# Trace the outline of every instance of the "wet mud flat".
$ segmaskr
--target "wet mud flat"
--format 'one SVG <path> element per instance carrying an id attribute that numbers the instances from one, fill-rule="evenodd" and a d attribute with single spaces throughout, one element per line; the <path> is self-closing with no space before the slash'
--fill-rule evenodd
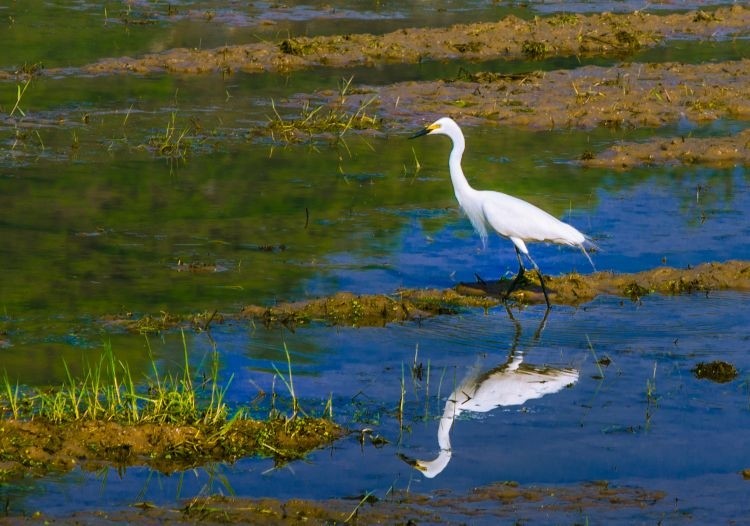
<path id="1" fill-rule="evenodd" d="M 614 487 L 602 481 L 567 487 L 524 486 L 513 482 L 499 482 L 490 485 L 478 487 L 465 494 L 447 491 L 438 491 L 424 494 L 396 490 L 384 499 L 366 495 L 353 495 L 349 498 L 320 501 L 236 498 L 219 496 L 195 499 L 185 502 L 183 507 L 169 509 L 142 503 L 131 510 L 109 513 L 80 513 L 68 518 L 79 524 L 97 524 L 102 521 L 147 523 L 152 522 L 167 522 L 171 524 L 306 524 L 323 525 L 352 523 L 359 524 L 444 524 L 520 520 L 527 518 L 534 520 L 570 520 L 590 513 L 632 510 L 642 514 L 664 515 L 665 511 L 665 492 L 635 487 Z"/>
<path id="2" fill-rule="evenodd" d="M 232 320 L 254 320 L 267 326 L 280 325 L 292 328 L 306 324 L 320 322 L 334 326 L 380 327 L 390 323 L 416 321 L 433 316 L 458 314 L 464 310 L 474 308 L 488 309 L 506 302 L 506 293 L 513 279 L 503 279 L 461 283 L 450 289 L 400 289 L 390 293 L 370 294 L 343 291 L 330 296 L 294 301 L 280 301 L 273 305 L 246 305 L 238 312 L 205 312 L 186 314 L 161 312 L 161 315 L 125 316 L 115 314 L 103 317 L 99 320 L 103 325 L 143 333 L 155 333 L 181 326 L 205 332 L 212 324 L 219 324 Z M 551 303 L 561 305 L 582 305 L 601 295 L 617 296 L 630 301 L 638 301 L 651 294 L 708 294 L 716 290 L 750 291 L 750 260 L 706 263 L 688 268 L 661 267 L 632 274 L 603 271 L 586 274 L 572 273 L 559 276 L 544 276 Z M 545 303 L 538 276 L 533 272 L 527 271 L 519 285 L 507 299 L 510 304 L 522 306 Z"/>
<path id="3" fill-rule="evenodd" d="M 290 419 L 273 417 L 266 420 L 236 419 L 224 425 L 214 425 L 157 423 L 125 424 L 110 421 L 88 420 L 60 423 L 47 421 L 43 419 L 26 420 L 0 419 L 0 481 L 11 482 L 26 475 L 44 476 L 52 472 L 65 472 L 78 467 L 92 472 L 103 466 L 125 467 L 144 464 L 167 474 L 201 465 L 213 461 L 230 462 L 249 456 L 271 457 L 279 464 L 302 458 L 312 450 L 329 444 L 344 434 L 344 430 L 329 419 L 301 417 Z"/>
<path id="4" fill-rule="evenodd" d="M 278 304 L 273 306 L 249 305 L 244 307 L 239 314 L 224 314 L 221 319 L 253 319 L 268 325 L 279 324 L 292 327 L 318 321 L 334 325 L 381 326 L 388 323 L 422 319 L 429 316 L 454 314 L 468 308 L 489 308 L 502 304 L 511 279 L 497 281 L 480 281 L 473 283 L 462 283 L 452 289 L 407 289 L 388 294 L 366 295 L 344 292 L 328 297 Z M 635 302 L 650 294 L 708 294 L 713 291 L 729 290 L 750 291 L 750 261 L 731 261 L 721 263 L 705 263 L 695 267 L 682 269 L 663 267 L 632 274 L 607 272 L 597 272 L 587 275 L 575 273 L 559 276 L 545 276 L 550 300 L 553 304 L 578 305 L 586 303 L 603 294 L 617 296 Z M 545 303 L 538 277 L 532 271 L 524 275 L 525 282 L 510 295 L 510 301 L 523 305 Z M 110 323 L 122 324 L 132 330 L 141 330 L 144 326 L 140 320 L 111 319 Z M 180 319 L 176 317 L 170 321 L 180 324 Z"/>
<path id="5" fill-rule="evenodd" d="M 627 130 L 668 126 L 683 120 L 699 125 L 721 119 L 750 120 L 750 59 L 736 61 L 693 65 L 673 63 L 654 64 L 626 63 L 610 67 L 586 66 L 571 70 L 509 74 L 489 72 L 467 73 L 455 79 L 420 82 L 406 82 L 377 87 L 361 86 L 343 101 L 346 111 L 355 112 L 366 103 L 369 111 L 394 127 L 412 128 L 446 115 L 467 124 L 512 126 L 537 130 L 592 129 L 599 127 Z M 571 160 L 586 166 L 625 169 L 637 166 L 666 164 L 727 166 L 750 163 L 750 138 L 746 132 L 714 138 L 676 137 L 672 139 L 653 138 L 636 142 L 623 142 L 602 152 L 586 151 L 574 152 Z M 311 98 L 327 108 L 342 105 L 342 98 L 333 92 L 319 92 L 312 95 L 300 95 L 292 98 L 287 105 L 298 109 Z"/>
<path id="6" fill-rule="evenodd" d="M 428 60 L 443 60 L 536 59 L 549 56 L 616 55 L 655 45 L 667 38 L 711 38 L 746 32 L 750 24 L 750 9 L 739 5 L 708 11 L 696 11 L 666 15 L 656 15 L 645 12 L 626 14 L 609 13 L 588 15 L 562 14 L 528 21 L 512 16 L 493 22 L 457 25 L 446 28 L 403 29 L 383 35 L 353 34 L 313 37 L 288 38 L 278 42 L 263 42 L 204 50 L 180 48 L 138 57 L 119 57 L 104 59 L 78 69 L 53 69 L 46 73 L 53 75 L 169 72 L 191 74 L 241 71 L 253 73 L 268 72 L 288 72 L 305 68 L 369 66 L 388 63 L 416 63 Z"/>

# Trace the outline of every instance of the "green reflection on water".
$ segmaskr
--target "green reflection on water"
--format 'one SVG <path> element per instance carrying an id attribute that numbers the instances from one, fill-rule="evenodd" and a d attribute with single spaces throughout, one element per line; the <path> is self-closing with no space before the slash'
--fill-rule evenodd
<path id="1" fill-rule="evenodd" d="M 247 134 L 268 119 L 270 100 L 318 89 L 334 89 L 341 77 L 355 72 L 368 82 L 381 84 L 405 79 L 454 77 L 465 63 L 449 62 L 368 69 L 302 71 L 288 77 L 270 75 L 130 76 L 34 78 L 20 103 L 26 118 L 0 120 L 0 261 L 0 343 L 11 342 L 2 364 L 10 373 L 22 370 L 43 383 L 61 377 L 63 356 L 73 364 L 81 349 L 97 353 L 103 339 L 114 338 L 113 350 L 134 364 L 146 365 L 142 337 L 122 335 L 97 322 L 103 316 L 133 313 L 232 311 L 245 304 L 302 298 L 311 279 L 337 273 L 329 258 L 342 253 L 366 269 L 373 255 L 384 261 L 402 250 L 400 238 L 416 216 L 428 235 L 460 219 L 454 214 L 419 212 L 457 209 L 447 173 L 448 142 L 440 138 L 406 141 L 407 134 L 373 138 L 352 135 L 332 147 L 324 138 L 312 144 L 273 149 L 268 138 Z M 519 195 L 563 218 L 570 210 L 596 207 L 597 188 L 628 186 L 651 174 L 641 169 L 621 178 L 599 170 L 583 170 L 567 162 L 619 139 L 639 139 L 654 132 L 613 130 L 542 132 L 508 130 L 499 125 L 466 129 L 468 148 L 463 166 L 473 186 Z M 4 71 L 41 61 L 47 67 L 80 65 L 108 56 L 136 55 L 174 45 L 209 44 L 226 30 L 226 25 L 198 27 L 199 22 L 158 20 L 153 24 L 131 24 L 105 19 L 104 6 L 83 5 L 77 10 L 52 2 L 23 2 L 0 12 L 5 17 L 0 35 Z M 703 44 L 684 42 L 644 52 L 643 57 L 659 60 L 687 60 L 694 56 L 734 57 L 745 52 L 749 43 L 741 41 Z M 186 158 L 164 159 L 151 144 L 173 120 L 178 132 L 189 130 Z M 471 65 L 470 70 L 518 71 L 577 67 L 578 58 L 552 58 L 543 62 L 526 63 L 497 61 Z M 0 110 L 5 118 L 16 99 L 16 81 L 0 82 Z M 612 59 L 591 59 L 591 63 L 611 64 Z M 106 16 L 120 17 L 111 7 Z M 422 168 L 415 171 L 415 156 Z"/>

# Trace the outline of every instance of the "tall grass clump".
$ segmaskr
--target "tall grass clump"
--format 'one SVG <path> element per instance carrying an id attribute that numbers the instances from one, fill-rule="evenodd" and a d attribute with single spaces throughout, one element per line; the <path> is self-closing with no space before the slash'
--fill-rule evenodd
<path id="1" fill-rule="evenodd" d="M 212 352 L 208 376 L 198 386 L 193 380 L 193 372 L 190 367 L 185 339 L 183 333 L 184 363 L 179 373 L 159 373 L 155 360 L 151 357 L 152 373 L 143 380 L 136 381 L 128 365 L 116 358 L 109 344 L 105 344 L 104 351 L 96 363 L 84 363 L 82 376 L 74 376 L 65 362 L 65 379 L 60 386 L 48 389 L 32 389 L 23 391 L 4 374 L 0 388 L 0 408 L 2 416 L 16 419 L 27 418 L 41 418 L 57 423 L 85 420 L 110 421 L 126 424 L 154 423 L 197 424 L 211 425 L 225 423 L 229 410 L 224 398 L 232 377 L 223 385 L 219 383 L 218 353 Z"/>
<path id="2" fill-rule="evenodd" d="M 271 107 L 274 115 L 269 117 L 267 128 L 273 140 L 282 142 L 286 144 L 304 142 L 312 140 L 314 136 L 323 135 L 333 136 L 337 140 L 341 140 L 349 130 L 366 130 L 379 129 L 382 121 L 375 114 L 370 112 L 369 107 L 378 100 L 376 95 L 366 99 L 360 98 L 355 107 L 348 109 L 347 98 L 351 93 L 351 85 L 353 77 L 342 81 L 339 86 L 339 99 L 328 104 L 322 104 L 312 108 L 308 100 L 303 101 L 299 114 L 295 116 L 282 116 L 277 109 L 275 102 L 271 99 Z"/>

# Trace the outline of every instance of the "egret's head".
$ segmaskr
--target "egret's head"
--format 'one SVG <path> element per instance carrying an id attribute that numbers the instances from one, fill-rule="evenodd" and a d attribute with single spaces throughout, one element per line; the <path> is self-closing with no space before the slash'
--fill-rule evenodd
<path id="1" fill-rule="evenodd" d="M 422 129 L 409 138 L 414 138 L 431 134 L 435 135 L 440 134 L 446 135 L 453 137 L 461 133 L 457 124 L 450 117 L 443 117 Z"/>

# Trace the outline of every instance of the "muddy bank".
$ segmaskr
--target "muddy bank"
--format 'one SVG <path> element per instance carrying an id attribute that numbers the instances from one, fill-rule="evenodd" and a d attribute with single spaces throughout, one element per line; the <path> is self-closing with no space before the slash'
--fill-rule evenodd
<path id="1" fill-rule="evenodd" d="M 711 11 L 695 11 L 665 15 L 637 11 L 630 14 L 598 14 L 586 15 L 562 14 L 528 21 L 512 16 L 496 22 L 455 25 L 447 28 L 404 29 L 382 35 L 356 34 L 314 37 L 290 37 L 277 42 L 266 41 L 207 50 L 179 48 L 137 57 L 113 57 L 79 68 L 51 68 L 43 73 L 52 76 L 83 74 L 140 73 L 176 73 L 185 74 L 247 72 L 287 72 L 304 68 L 370 66 L 389 63 L 416 63 L 428 60 L 444 60 L 461 59 L 475 61 L 494 59 L 537 59 L 551 56 L 624 55 L 670 38 L 725 38 L 732 35 L 745 34 L 750 26 L 750 9 L 735 5 Z M 4 78 L 12 78 L 23 71 L 0 73 Z"/>
<path id="2" fill-rule="evenodd" d="M 87 470 L 95 470 L 105 465 L 123 467 L 135 465 L 146 465 L 166 473 L 204 464 L 210 461 L 231 462 L 243 457 L 258 455 L 273 458 L 278 464 L 301 458 L 310 451 L 332 442 L 343 435 L 343 430 L 330 420 L 304 417 L 290 419 L 274 418 L 264 421 L 237 419 L 222 426 L 194 425 L 178 425 L 166 423 L 129 425 L 105 421 L 78 421 L 59 425 L 39 419 L 28 421 L 0 420 L 0 480 L 18 478 L 30 473 L 41 477 L 52 471 L 66 471 L 78 466 Z"/>
<path id="3" fill-rule="evenodd" d="M 456 314 L 468 308 L 488 309 L 502 303 L 511 278 L 498 281 L 486 281 L 471 283 L 462 283 L 451 289 L 403 289 L 390 294 L 360 294 L 341 292 L 332 296 L 291 302 L 281 302 L 273 306 L 247 305 L 238 313 L 217 313 L 182 316 L 164 313 L 159 317 L 144 316 L 139 318 L 112 316 L 102 320 L 107 325 L 145 333 L 167 330 L 176 326 L 190 326 L 199 331 L 210 329 L 211 323 L 250 319 L 268 326 L 281 325 L 291 328 L 317 322 L 341 326 L 383 326 L 389 323 L 424 319 L 431 316 Z M 653 293 L 666 294 L 708 293 L 721 290 L 750 291 L 750 261 L 729 261 L 721 263 L 707 263 L 684 269 L 661 267 L 633 274 L 618 274 L 611 272 L 596 272 L 588 275 L 573 273 L 560 276 L 545 276 L 550 302 L 560 305 L 581 305 L 601 295 L 619 296 L 635 302 Z M 510 301 L 520 304 L 540 304 L 545 302 L 538 278 L 534 272 L 527 272 L 525 279 L 510 296 Z"/>
<path id="4" fill-rule="evenodd" d="M 374 496 L 354 495 L 350 498 L 319 501 L 292 499 L 285 501 L 269 498 L 257 499 L 217 496 L 192 499 L 179 508 L 162 508 L 147 504 L 109 513 L 78 513 L 72 518 L 79 523 L 88 524 L 92 521 L 111 521 L 135 523 L 168 522 L 172 524 L 307 524 L 320 525 L 352 523 L 359 524 L 439 524 L 486 523 L 533 518 L 546 522 L 557 517 L 563 522 L 591 514 L 631 509 L 645 514 L 650 510 L 663 515 L 666 511 L 662 505 L 667 495 L 662 491 L 637 487 L 623 487 L 611 486 L 606 482 L 595 482 L 572 486 L 525 486 L 512 482 L 501 482 L 479 487 L 465 494 L 444 490 L 423 494 L 395 490 L 387 498 L 381 500 Z"/>
<path id="5" fill-rule="evenodd" d="M 270 307 L 250 305 L 241 310 L 239 316 L 260 321 L 266 324 L 281 324 L 289 326 L 319 321 L 336 325 L 377 326 L 436 315 L 457 313 L 466 308 L 490 308 L 501 303 L 511 279 L 458 284 L 455 289 L 439 290 L 402 290 L 392 295 L 357 295 L 349 293 L 340 293 L 331 297 L 291 303 L 285 303 Z M 707 293 L 718 290 L 750 291 L 750 261 L 731 261 L 723 263 L 706 263 L 692 268 L 682 269 L 663 267 L 632 274 L 617 274 L 610 272 L 598 272 L 587 275 L 575 273 L 555 277 L 545 276 L 550 300 L 554 304 L 577 305 L 588 302 L 603 294 L 623 297 L 635 301 L 653 293 L 670 294 L 693 293 Z M 544 304 L 544 297 L 536 274 L 528 271 L 525 283 L 512 293 L 510 299 L 521 304 Z"/>
<path id="6" fill-rule="evenodd" d="M 584 153 L 581 164 L 585 166 L 610 168 L 623 170 L 639 166 L 682 165 L 698 164 L 719 167 L 727 167 L 750 164 L 750 128 L 735 135 L 725 137 L 703 138 L 678 137 L 674 138 L 654 138 L 644 142 L 627 142 L 615 145 L 598 154 Z"/>
<path id="7" fill-rule="evenodd" d="M 613 67 L 588 66 L 570 70 L 507 75 L 490 72 L 467 74 L 457 79 L 426 82 L 404 82 L 380 87 L 362 86 L 345 100 L 346 109 L 354 111 L 370 100 L 368 109 L 386 121 L 393 121 L 413 127 L 445 115 L 453 117 L 462 123 L 485 122 L 536 129 L 557 129 L 606 127 L 620 129 L 662 126 L 675 123 L 684 118 L 697 123 L 723 118 L 750 120 L 750 59 L 737 61 L 691 65 L 674 63 L 654 64 L 631 63 Z M 340 93 L 320 92 L 313 95 L 300 95 L 290 100 L 290 105 L 301 107 L 312 99 L 323 105 L 341 104 Z"/>

